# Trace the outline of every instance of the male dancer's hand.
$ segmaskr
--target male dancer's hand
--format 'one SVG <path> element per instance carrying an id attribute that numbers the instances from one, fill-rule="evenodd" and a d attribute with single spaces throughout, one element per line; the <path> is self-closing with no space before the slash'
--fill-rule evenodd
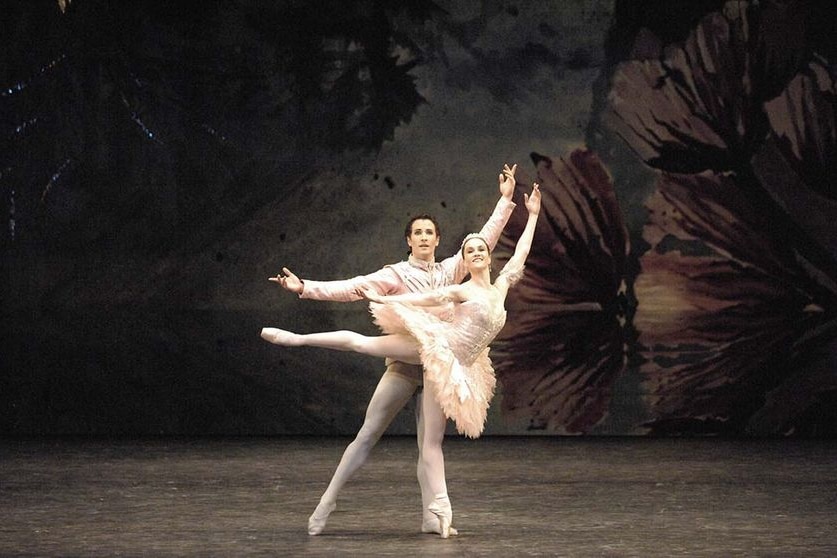
<path id="1" fill-rule="evenodd" d="M 267 280 L 278 283 L 285 289 L 300 295 L 304 287 L 304 283 L 298 277 L 285 267 L 283 267 L 282 272 L 275 277 L 271 277 Z"/>
<path id="2" fill-rule="evenodd" d="M 499 188 L 501 195 L 511 201 L 514 191 L 516 182 L 514 174 L 515 174 L 517 165 L 515 164 L 511 167 L 504 163 L 503 172 L 498 176 Z"/>

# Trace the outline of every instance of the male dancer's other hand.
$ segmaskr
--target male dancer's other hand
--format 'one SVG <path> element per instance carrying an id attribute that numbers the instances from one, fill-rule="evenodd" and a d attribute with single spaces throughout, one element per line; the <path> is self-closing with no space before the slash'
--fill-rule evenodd
<path id="1" fill-rule="evenodd" d="M 499 189 L 502 196 L 509 200 L 512 200 L 516 182 L 514 174 L 515 174 L 517 165 L 515 163 L 511 168 L 505 163 L 502 172 L 498 177 Z"/>
<path id="2" fill-rule="evenodd" d="M 304 284 L 298 277 L 285 267 L 283 267 L 282 272 L 275 277 L 270 277 L 269 281 L 278 283 L 285 289 L 300 295 L 303 292 Z"/>

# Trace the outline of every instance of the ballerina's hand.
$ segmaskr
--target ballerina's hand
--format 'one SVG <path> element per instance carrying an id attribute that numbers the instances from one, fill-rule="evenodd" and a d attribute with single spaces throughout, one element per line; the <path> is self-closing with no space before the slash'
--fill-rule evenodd
<path id="1" fill-rule="evenodd" d="M 529 213 L 535 215 L 539 214 L 540 209 L 541 205 L 541 194 L 538 183 L 533 183 L 533 189 L 531 195 L 524 194 L 524 203 Z"/>
<path id="2" fill-rule="evenodd" d="M 355 293 L 362 298 L 372 302 L 380 303 L 384 301 L 378 293 L 371 289 L 363 287 L 359 287 L 355 289 Z"/>

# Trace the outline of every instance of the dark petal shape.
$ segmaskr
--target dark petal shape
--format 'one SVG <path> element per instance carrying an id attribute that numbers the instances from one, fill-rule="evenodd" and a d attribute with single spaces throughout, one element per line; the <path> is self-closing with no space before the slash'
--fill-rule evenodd
<path id="1" fill-rule="evenodd" d="M 527 260 L 527 277 L 537 277 L 543 280 L 536 289 L 544 291 L 538 294 L 519 288 L 515 290 L 515 296 L 528 303 L 582 303 L 595 302 L 604 307 L 612 303 L 623 284 L 629 247 L 627 232 L 615 195 L 611 178 L 596 154 L 586 149 L 577 149 L 568 156 L 554 160 L 537 154 L 531 154 L 537 166 L 537 182 L 541 185 L 542 207 L 532 249 Z M 507 225 L 498 246 L 510 255 L 526 221 L 526 211 L 515 211 Z M 531 181 L 525 177 L 525 172 L 518 171 L 518 186 L 528 193 L 531 189 Z M 504 261 L 502 254 L 498 254 L 499 261 Z"/>
<path id="2" fill-rule="evenodd" d="M 816 61 L 811 63 L 807 69 L 796 76 L 778 97 L 766 103 L 765 108 L 773 133 L 781 152 L 806 185 L 820 195 L 832 200 L 837 200 L 837 81 L 822 62 Z"/>
<path id="3" fill-rule="evenodd" d="M 580 148 L 566 157 L 553 159 L 533 154 L 543 195 L 540 219 L 522 281 L 510 291 L 506 304 L 508 311 L 507 325 L 492 347 L 492 357 L 502 388 L 502 409 L 511 417 L 529 419 L 530 428 L 566 433 L 587 433 L 606 416 L 612 385 L 624 368 L 626 358 L 621 321 L 628 239 L 610 177 L 596 155 Z M 507 226 L 494 259 L 498 268 L 505 263 L 525 223 L 525 212 L 517 210 Z M 523 191 L 530 191 L 530 182 L 519 169 L 518 183 Z"/>
<path id="4" fill-rule="evenodd" d="M 771 134 L 751 160 L 753 174 L 772 201 L 808 239 L 798 244 L 807 260 L 832 282 L 837 280 L 837 182 L 837 81 L 833 72 L 819 59 L 793 79 L 781 95 L 764 105 L 772 128 Z"/>
<path id="5" fill-rule="evenodd" d="M 748 429 L 752 433 L 763 434 L 778 433 L 833 437 L 837 432 L 837 423 L 834 419 L 837 408 L 837 337 L 834 330 L 837 322 L 832 321 L 830 325 L 832 329 L 830 343 L 798 351 L 800 355 L 778 385 L 766 395 L 764 405 L 749 418 Z M 800 403 L 805 403 L 804 412 L 800 413 Z"/>
<path id="6" fill-rule="evenodd" d="M 501 387 L 503 416 L 509 419 L 523 419 L 528 421 L 528 429 L 564 434 L 587 434 L 607 416 L 613 384 L 625 368 L 624 331 L 617 317 L 594 306 L 561 308 L 553 303 L 549 306 L 534 306 L 523 312 L 510 312 L 508 322 L 501 335 L 492 346 L 491 356 Z"/>
<path id="7" fill-rule="evenodd" d="M 748 10 L 750 33 L 747 34 L 749 56 L 746 61 L 748 66 L 753 98 L 757 102 L 763 102 L 773 98 L 781 93 L 789 82 L 805 65 L 809 58 L 810 53 L 807 43 L 811 23 L 810 18 L 820 15 L 808 0 L 768 0 L 761 3 L 761 8 Z"/>
<path id="8" fill-rule="evenodd" d="M 704 18 L 682 47 L 672 46 L 666 49 L 661 60 L 640 60 L 620 64 L 613 77 L 613 86 L 609 96 L 610 110 L 603 118 L 650 166 L 671 172 L 692 173 L 707 170 L 725 171 L 737 168 L 740 161 L 747 160 L 767 132 L 767 122 L 761 104 L 779 93 L 801 64 L 803 33 L 803 16 L 793 9 L 795 2 L 782 6 L 772 4 L 760 10 L 744 10 L 743 3 L 729 2 L 724 13 L 713 13 Z M 784 49 L 777 48 L 778 41 L 784 41 Z"/>
<path id="9" fill-rule="evenodd" d="M 774 390 L 793 391 L 792 370 L 798 360 L 833 338 L 834 309 L 837 302 L 837 288 L 813 276 L 794 246 L 797 240 L 744 197 L 733 177 L 708 174 L 688 176 L 663 175 L 648 205 L 650 221 L 643 233 L 652 248 L 641 257 L 642 272 L 634 285 L 638 303 L 635 321 L 645 362 L 642 367 L 654 431 L 781 433 L 791 427 L 793 419 L 771 420 L 764 408 L 766 399 Z M 821 391 L 808 391 L 806 399 L 797 401 L 791 414 L 803 414 Z M 827 376 L 836 373 L 825 359 L 811 363 L 811 369 Z M 751 424 L 751 416 L 760 418 Z M 768 425 L 775 430 L 762 431 Z"/>
<path id="10" fill-rule="evenodd" d="M 790 235 L 797 238 L 796 246 L 799 250 L 799 257 L 804 258 L 814 270 L 808 271 L 815 277 L 821 277 L 820 281 L 825 285 L 832 284 L 837 280 L 837 204 L 837 200 L 827 198 L 816 191 L 825 189 L 803 181 L 803 177 L 792 167 L 792 161 L 778 144 L 775 137 L 770 137 L 751 161 L 753 174 L 759 182 L 759 190 L 763 197 L 769 196 L 765 203 L 774 208 L 775 222 L 788 222 L 793 230 Z M 817 171 L 817 161 L 813 159 L 808 179 Z"/>
<path id="11" fill-rule="evenodd" d="M 768 213 L 749 200 L 739 182 L 732 176 L 705 173 L 693 175 L 664 174 L 658 180 L 658 189 L 647 204 L 650 222 L 643 231 L 643 237 L 653 246 L 660 244 L 666 236 L 689 241 L 697 240 L 708 246 L 722 258 L 736 260 L 749 267 L 754 267 L 767 277 L 782 277 L 792 284 L 805 283 L 808 274 L 796 264 L 796 252 L 793 244 L 784 236 L 789 233 L 782 222 L 773 221 Z"/>

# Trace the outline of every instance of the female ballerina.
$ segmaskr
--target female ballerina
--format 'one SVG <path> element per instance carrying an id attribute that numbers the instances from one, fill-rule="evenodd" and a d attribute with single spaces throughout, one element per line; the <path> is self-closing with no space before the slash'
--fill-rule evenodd
<path id="1" fill-rule="evenodd" d="M 422 412 L 425 418 L 425 433 L 422 457 L 430 486 L 436 496 L 428 508 L 438 519 L 442 539 L 456 532 L 451 526 L 452 513 L 444 476 L 444 460 L 441 447 L 447 418 L 453 419 L 459 432 L 474 438 L 481 434 L 495 385 L 495 378 L 488 355 L 488 346 L 505 324 L 504 302 L 509 288 L 522 277 L 524 265 L 530 249 L 541 204 L 539 185 L 534 183 L 531 195 L 524 195 L 528 220 L 511 257 L 492 285 L 490 277 L 491 256 L 487 242 L 477 234 L 468 234 L 461 245 L 462 256 L 470 277 L 468 281 L 427 292 L 382 296 L 368 290 L 358 290 L 359 294 L 368 299 L 375 320 L 386 335 L 366 336 L 350 331 L 298 334 L 275 328 L 263 328 L 261 336 L 272 343 L 288 346 L 313 346 L 391 358 L 410 363 L 423 364 L 426 384 L 433 396 L 422 398 Z M 434 312 L 422 310 L 418 306 L 438 308 Z"/>

